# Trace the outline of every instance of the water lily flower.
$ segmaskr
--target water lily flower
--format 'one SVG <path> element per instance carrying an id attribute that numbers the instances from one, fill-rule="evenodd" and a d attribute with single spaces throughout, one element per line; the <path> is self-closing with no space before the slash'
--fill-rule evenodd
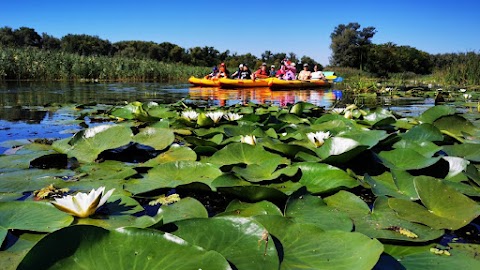
<path id="1" fill-rule="evenodd" d="M 309 140 L 317 147 L 319 147 L 323 145 L 324 144 L 324 140 L 328 139 L 330 137 L 330 133 L 329 131 L 325 132 L 320 131 L 318 132 L 311 132 L 306 134 Z"/>
<path id="2" fill-rule="evenodd" d="M 223 116 L 226 119 L 230 121 L 235 121 L 240 119 L 244 116 L 237 113 L 227 113 L 227 114 Z"/>
<path id="3" fill-rule="evenodd" d="M 348 119 L 352 119 L 353 118 L 353 114 L 352 111 L 348 110 L 350 111 L 346 111 L 344 115 L 344 117 Z"/>
<path id="4" fill-rule="evenodd" d="M 342 108 L 333 108 L 331 111 L 331 112 L 336 114 L 340 114 L 344 112 L 344 109 Z"/>
<path id="5" fill-rule="evenodd" d="M 248 135 L 244 136 L 241 136 L 241 142 L 244 143 L 252 145 L 256 145 L 256 137 L 253 135 Z"/>
<path id="6" fill-rule="evenodd" d="M 463 93 L 467 91 L 465 88 L 461 88 L 461 89 L 458 90 Z"/>
<path id="7" fill-rule="evenodd" d="M 69 195 L 61 198 L 56 198 L 52 203 L 55 207 L 74 216 L 78 217 L 83 218 L 87 217 L 91 215 L 100 207 L 105 204 L 109 197 L 111 196 L 115 189 L 112 189 L 105 193 L 105 187 L 101 187 L 96 190 L 92 189 L 88 194 L 86 193 L 80 192 L 73 196 Z"/>
<path id="8" fill-rule="evenodd" d="M 224 114 L 222 111 L 217 111 L 213 112 L 209 112 L 205 114 L 208 117 L 212 119 L 214 123 L 218 123 L 220 121 Z"/>
<path id="9" fill-rule="evenodd" d="M 199 114 L 196 111 L 192 110 L 187 110 L 182 112 L 182 117 L 183 117 L 189 120 L 197 120 Z"/>
<path id="10" fill-rule="evenodd" d="M 464 99 L 467 100 L 472 98 L 472 95 L 470 94 L 463 94 Z"/>

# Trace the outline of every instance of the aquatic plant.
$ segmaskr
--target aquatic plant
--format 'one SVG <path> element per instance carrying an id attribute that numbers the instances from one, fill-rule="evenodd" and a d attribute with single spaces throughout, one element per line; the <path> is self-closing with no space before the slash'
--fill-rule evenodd
<path id="1" fill-rule="evenodd" d="M 167 104 L 133 102 L 128 104 L 95 110 L 95 104 L 74 107 L 71 112 L 80 118 L 89 116 L 109 123 L 89 125 L 69 138 L 57 140 L 51 144 L 11 142 L 14 147 L 23 146 L 7 155 L 0 155 L 0 239 L 3 243 L 0 253 L 0 264 L 20 269 L 66 267 L 158 268 L 169 263 L 180 269 L 198 267 L 217 269 L 353 269 L 391 268 L 422 269 L 479 268 L 477 223 L 480 212 L 478 200 L 480 196 L 480 131 L 476 114 L 461 114 L 452 106 L 433 106 L 417 117 L 402 117 L 382 108 L 367 109 L 352 104 L 334 113 L 304 102 L 286 106 L 245 104 L 226 107 L 195 107 L 198 119 L 187 120 L 183 112 L 194 114 L 182 102 Z M 99 191 L 116 189 L 99 211 L 78 219 L 54 207 L 56 196 L 65 196 L 64 192 L 78 191 L 77 195 L 93 189 L 92 201 L 97 203 Z M 221 112 L 242 115 L 238 121 L 227 121 L 221 116 L 209 118 L 207 113 Z M 69 208 L 74 208 L 72 195 L 67 195 Z M 36 196 L 40 190 L 53 196 Z M 62 166 L 53 160 L 65 160 Z"/>

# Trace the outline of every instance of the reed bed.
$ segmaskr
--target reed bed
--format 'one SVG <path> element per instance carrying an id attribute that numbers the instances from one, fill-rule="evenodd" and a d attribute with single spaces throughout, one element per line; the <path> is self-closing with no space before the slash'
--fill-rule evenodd
<path id="1" fill-rule="evenodd" d="M 191 76 L 202 76 L 210 71 L 208 67 L 196 67 L 173 63 L 166 63 L 148 59 L 133 59 L 122 57 L 92 56 L 84 56 L 56 51 L 48 51 L 35 48 L 8 48 L 0 47 L 0 81 L 15 80 L 50 81 L 117 81 L 140 82 L 150 81 L 153 82 L 162 82 L 185 81 Z"/>

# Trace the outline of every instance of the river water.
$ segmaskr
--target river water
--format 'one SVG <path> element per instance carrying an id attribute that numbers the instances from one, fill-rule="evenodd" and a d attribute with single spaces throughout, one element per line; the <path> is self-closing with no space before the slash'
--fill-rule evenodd
<path id="1" fill-rule="evenodd" d="M 82 104 L 95 102 L 101 104 L 122 104 L 133 101 L 154 101 L 160 103 L 171 103 L 184 99 L 184 103 L 193 103 L 206 106 L 217 105 L 223 106 L 227 105 L 244 104 L 249 102 L 271 104 L 280 106 L 301 101 L 309 102 L 327 109 L 338 104 L 348 104 L 354 102 L 370 106 L 377 105 L 386 107 L 403 115 L 417 115 L 433 105 L 434 101 L 430 98 L 423 98 L 391 99 L 387 97 L 357 97 L 339 89 L 273 91 L 267 88 L 253 89 L 226 90 L 210 88 L 191 87 L 187 84 L 129 83 L 106 83 L 94 84 L 72 83 L 46 83 L 17 82 L 0 84 L 0 153 L 8 147 L 4 142 L 12 140 L 39 138 L 60 138 L 71 136 L 71 132 L 65 132 L 65 130 L 74 130 L 80 128 L 72 123 L 73 115 L 67 111 L 47 109 L 52 104 L 65 104 L 69 103 Z"/>

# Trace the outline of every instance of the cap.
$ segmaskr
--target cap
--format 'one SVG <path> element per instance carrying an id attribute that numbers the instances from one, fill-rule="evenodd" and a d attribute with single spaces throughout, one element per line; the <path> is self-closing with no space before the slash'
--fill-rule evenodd
<path id="1" fill-rule="evenodd" d="M 308 67 L 309 66 L 306 62 L 303 66 L 304 67 Z"/>
<path id="2" fill-rule="evenodd" d="M 219 65 L 224 66 L 225 66 L 225 62 L 224 64 L 223 62 Z"/>
<path id="3" fill-rule="evenodd" d="M 241 64 L 240 63 L 239 68 L 241 68 L 245 65 Z"/>
<path id="4" fill-rule="evenodd" d="M 275 65 L 271 65 L 271 68 L 275 68 Z"/>
<path id="5" fill-rule="evenodd" d="M 262 62 L 262 66 L 266 66 L 268 65 L 264 62 L 263 64 Z"/>

